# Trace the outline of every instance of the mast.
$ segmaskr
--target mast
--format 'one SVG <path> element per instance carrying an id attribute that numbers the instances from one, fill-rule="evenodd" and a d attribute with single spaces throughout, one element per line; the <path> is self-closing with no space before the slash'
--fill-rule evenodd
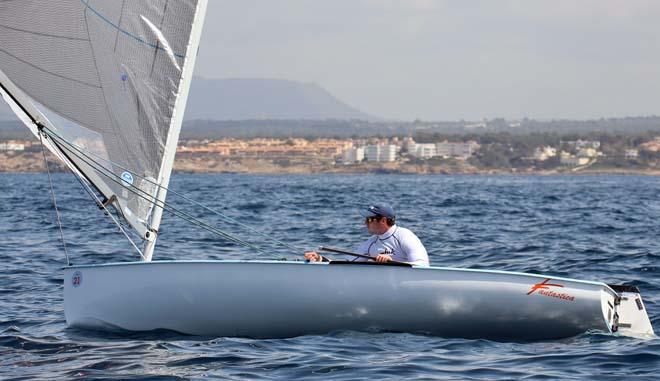
<path id="1" fill-rule="evenodd" d="M 200 0 L 197 5 L 196 13 L 192 27 L 187 52 L 187 56 L 184 61 L 182 69 L 182 74 L 179 87 L 180 93 L 175 102 L 169 131 L 164 150 L 163 160 L 158 178 L 160 186 L 157 191 L 156 198 L 157 202 L 152 213 L 150 227 L 152 231 L 145 233 L 146 243 L 143 253 L 143 261 L 151 261 L 162 217 L 164 201 L 166 197 L 180 132 L 195 64 L 205 16 L 207 4 L 207 0 Z"/>

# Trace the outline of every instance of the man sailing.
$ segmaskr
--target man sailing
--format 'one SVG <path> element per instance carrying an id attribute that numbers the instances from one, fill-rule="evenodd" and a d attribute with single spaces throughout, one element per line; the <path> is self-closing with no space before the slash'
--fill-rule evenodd
<path id="1" fill-rule="evenodd" d="M 378 263 L 386 263 L 392 261 L 403 262 L 415 265 L 429 267 L 429 261 L 427 251 L 417 236 L 410 230 L 396 225 L 394 209 L 389 205 L 384 203 L 370 204 L 367 208 L 360 210 L 360 214 L 365 218 L 364 222 L 368 231 L 372 236 L 361 244 L 357 249 L 357 253 L 372 256 Z M 314 262 L 327 260 L 316 252 L 312 251 L 304 254 L 306 260 Z M 353 261 L 365 261 L 369 259 L 357 257 Z"/>

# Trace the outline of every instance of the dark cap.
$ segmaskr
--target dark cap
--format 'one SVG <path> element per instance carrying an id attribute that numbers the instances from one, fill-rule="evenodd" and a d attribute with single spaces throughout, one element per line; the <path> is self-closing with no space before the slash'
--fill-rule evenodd
<path id="1" fill-rule="evenodd" d="M 389 204 L 383 203 L 378 203 L 376 204 L 370 204 L 365 208 L 360 210 L 360 214 L 365 217 L 374 217 L 378 216 L 395 219 L 395 214 L 394 210 Z"/>

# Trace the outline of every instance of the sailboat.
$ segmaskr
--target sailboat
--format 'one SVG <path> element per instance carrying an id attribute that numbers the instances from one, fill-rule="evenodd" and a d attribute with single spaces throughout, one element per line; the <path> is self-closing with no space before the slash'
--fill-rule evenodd
<path id="1" fill-rule="evenodd" d="M 164 210 L 211 230 L 215 229 L 165 202 L 207 4 L 204 0 L 101 1 L 91 0 L 25 0 L 0 2 L 0 94 L 27 128 L 73 173 L 100 208 L 121 227 L 140 239 L 131 241 L 141 260 L 107 264 L 69 265 L 64 268 L 64 312 L 68 326 L 89 329 L 133 331 L 172 330 L 183 334 L 269 338 L 325 333 L 336 330 L 409 332 L 450 337 L 529 340 L 564 338 L 591 331 L 639 337 L 655 335 L 638 288 L 528 273 L 344 261 L 316 263 L 254 260 L 156 261 L 153 254 Z"/>

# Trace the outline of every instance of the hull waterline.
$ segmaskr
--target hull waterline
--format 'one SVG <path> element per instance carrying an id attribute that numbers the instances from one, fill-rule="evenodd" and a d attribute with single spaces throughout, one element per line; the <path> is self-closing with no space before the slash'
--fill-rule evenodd
<path id="1" fill-rule="evenodd" d="M 609 332 L 618 329 L 619 294 L 606 284 L 518 273 L 476 270 L 345 264 L 312 264 L 301 262 L 238 261 L 164 261 L 66 267 L 64 284 L 66 321 L 72 327 L 142 331 L 165 329 L 192 335 L 234 336 L 261 338 L 273 338 L 325 333 L 336 330 L 386 331 L 420 333 L 446 337 L 485 338 L 499 340 L 537 340 L 570 337 L 590 330 Z"/>

